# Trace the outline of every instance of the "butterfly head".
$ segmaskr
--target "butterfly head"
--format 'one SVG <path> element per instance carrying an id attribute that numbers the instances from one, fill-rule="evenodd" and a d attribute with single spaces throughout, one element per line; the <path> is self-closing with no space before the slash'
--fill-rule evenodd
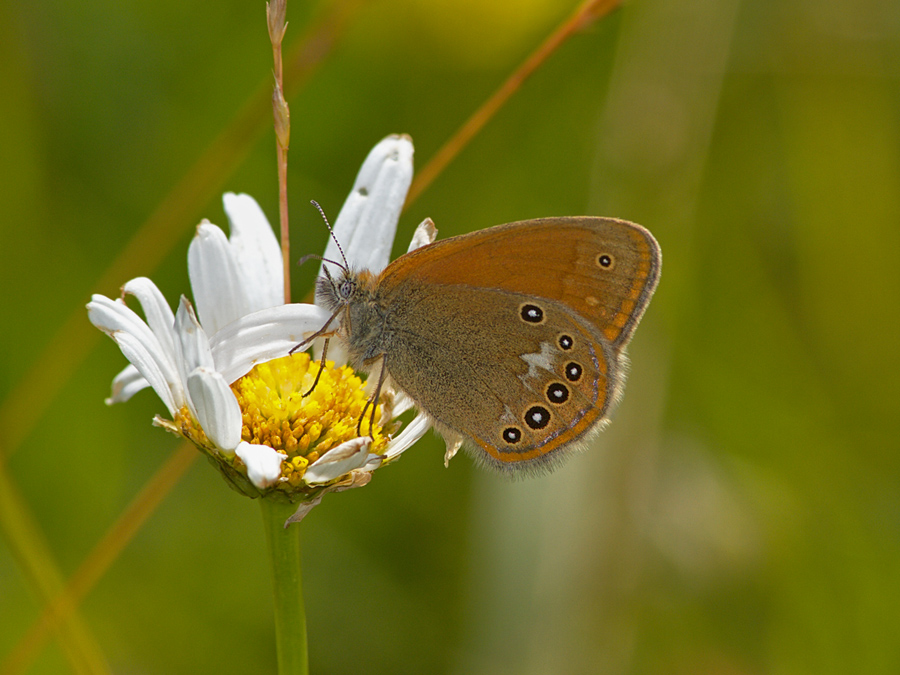
<path id="1" fill-rule="evenodd" d="M 376 277 L 367 271 L 357 272 L 344 268 L 339 276 L 333 276 L 323 267 L 324 275 L 317 280 L 317 303 L 334 313 L 339 319 L 339 335 L 344 339 L 352 360 L 358 365 L 378 356 L 382 353 L 382 332 L 384 309 L 376 298 Z"/>
<path id="2" fill-rule="evenodd" d="M 374 276 L 368 271 L 357 272 L 343 267 L 339 276 L 332 276 L 327 267 L 323 267 L 323 275 L 316 280 L 316 302 L 333 312 L 365 301 L 371 297 L 374 286 Z"/>
<path id="3" fill-rule="evenodd" d="M 316 302 L 331 311 L 336 311 L 350 303 L 358 291 L 358 284 L 355 275 L 344 267 L 338 277 L 332 276 L 327 267 L 323 266 L 323 276 L 318 277 L 316 284 Z"/>

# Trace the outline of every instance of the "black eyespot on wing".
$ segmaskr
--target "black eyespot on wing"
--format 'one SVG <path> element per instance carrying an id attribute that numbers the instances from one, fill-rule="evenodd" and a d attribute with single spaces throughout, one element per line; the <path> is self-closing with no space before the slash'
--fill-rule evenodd
<path id="1" fill-rule="evenodd" d="M 583 372 L 583 367 L 578 363 L 573 361 L 566 364 L 565 369 L 565 376 L 568 381 L 573 382 L 577 382 L 581 379 Z"/>
<path id="2" fill-rule="evenodd" d="M 526 412 L 524 416 L 524 420 L 527 426 L 533 430 L 539 430 L 544 428 L 549 424 L 551 417 L 550 411 L 542 405 L 532 405 Z"/>
<path id="3" fill-rule="evenodd" d="M 511 426 L 504 429 L 502 433 L 502 437 L 505 442 L 511 445 L 518 443 L 522 437 L 522 431 L 516 427 Z"/>
<path id="4" fill-rule="evenodd" d="M 545 316 L 544 310 L 538 305 L 531 303 L 523 303 L 519 309 L 521 319 L 527 323 L 536 324 L 543 323 Z"/>
<path id="5" fill-rule="evenodd" d="M 553 382 L 547 387 L 546 392 L 547 399 L 554 404 L 561 404 L 566 402 L 570 396 L 569 388 L 561 382 Z"/>

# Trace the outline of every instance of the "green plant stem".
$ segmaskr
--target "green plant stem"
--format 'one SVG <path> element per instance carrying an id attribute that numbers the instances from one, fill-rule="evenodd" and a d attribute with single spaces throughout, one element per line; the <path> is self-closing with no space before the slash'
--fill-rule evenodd
<path id="1" fill-rule="evenodd" d="M 308 654 L 305 613 L 302 594 L 301 551 L 298 525 L 284 529 L 285 520 L 295 511 L 297 506 L 261 498 L 260 502 L 273 575 L 278 675 L 308 675 Z"/>

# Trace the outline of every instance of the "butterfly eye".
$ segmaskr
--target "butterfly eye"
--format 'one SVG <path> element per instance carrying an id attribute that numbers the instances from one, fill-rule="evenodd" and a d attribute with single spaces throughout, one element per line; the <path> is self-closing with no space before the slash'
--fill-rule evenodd
<path id="1" fill-rule="evenodd" d="M 355 282 L 350 279 L 344 279 L 340 284 L 339 289 L 339 293 L 343 299 L 347 299 L 351 297 L 355 292 L 356 286 Z"/>

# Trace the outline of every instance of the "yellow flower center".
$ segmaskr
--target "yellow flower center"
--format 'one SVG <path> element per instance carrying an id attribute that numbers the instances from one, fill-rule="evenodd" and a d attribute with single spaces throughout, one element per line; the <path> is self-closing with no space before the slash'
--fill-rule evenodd
<path id="1" fill-rule="evenodd" d="M 332 448 L 359 435 L 368 435 L 372 411 L 370 406 L 359 424 L 369 396 L 363 390 L 363 382 L 349 366 L 336 367 L 330 360 L 323 368 L 318 362 L 312 362 L 308 354 L 300 353 L 256 365 L 246 376 L 231 384 L 243 414 L 242 439 L 250 443 L 267 445 L 289 456 L 282 464 L 282 476 L 288 480 L 284 487 L 299 485 L 308 465 Z M 380 425 L 381 405 L 375 415 L 374 441 L 369 451 L 377 455 L 388 444 Z M 312 392 L 304 396 L 312 387 L 317 375 L 319 379 Z"/>

